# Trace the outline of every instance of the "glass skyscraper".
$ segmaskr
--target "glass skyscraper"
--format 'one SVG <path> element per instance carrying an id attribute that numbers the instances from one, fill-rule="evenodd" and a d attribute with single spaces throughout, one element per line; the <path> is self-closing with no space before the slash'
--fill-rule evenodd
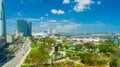
<path id="1" fill-rule="evenodd" d="M 17 20 L 17 28 L 19 36 L 21 34 L 24 36 L 31 36 L 32 28 L 32 23 L 28 21 L 24 20 Z"/>
<path id="2" fill-rule="evenodd" d="M 6 36 L 6 25 L 5 16 L 4 5 L 4 1 L 2 0 L 0 0 L 0 37 L 1 35 Z"/>

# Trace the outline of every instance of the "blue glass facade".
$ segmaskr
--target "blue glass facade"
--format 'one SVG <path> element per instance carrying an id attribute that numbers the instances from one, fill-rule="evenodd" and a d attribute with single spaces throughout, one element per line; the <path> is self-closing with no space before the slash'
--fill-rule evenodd
<path id="1" fill-rule="evenodd" d="M 0 37 L 1 35 L 6 36 L 6 26 L 5 17 L 4 4 L 3 0 L 0 0 Z"/>
<path id="2" fill-rule="evenodd" d="M 23 34 L 23 36 L 31 36 L 32 28 L 32 23 L 25 20 L 17 20 L 17 29 L 19 34 Z"/>

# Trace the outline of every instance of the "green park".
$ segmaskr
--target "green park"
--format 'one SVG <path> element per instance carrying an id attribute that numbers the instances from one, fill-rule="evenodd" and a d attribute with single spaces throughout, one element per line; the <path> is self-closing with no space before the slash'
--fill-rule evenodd
<path id="1" fill-rule="evenodd" d="M 32 48 L 30 52 L 24 62 L 21 67 L 91 67 L 89 66 L 94 67 L 120 67 L 120 53 L 119 44 L 118 44 L 113 41 L 109 39 L 108 39 L 104 41 L 99 43 L 100 44 L 94 44 L 89 42 L 85 43 L 76 44 L 72 42 L 69 42 L 69 43 L 65 40 L 62 41 L 62 43 L 58 43 L 57 40 L 58 39 L 53 38 L 55 39 L 49 37 L 41 38 L 29 37 L 29 38 L 31 41 L 31 48 Z M 54 50 L 54 52 L 52 52 L 53 48 L 54 47 L 57 46 L 57 49 Z"/>

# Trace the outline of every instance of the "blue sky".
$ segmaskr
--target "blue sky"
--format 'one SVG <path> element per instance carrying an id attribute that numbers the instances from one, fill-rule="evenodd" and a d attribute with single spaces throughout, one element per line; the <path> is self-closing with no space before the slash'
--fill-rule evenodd
<path id="1" fill-rule="evenodd" d="M 7 20 L 7 30 L 9 33 L 13 32 L 16 28 L 16 20 L 18 19 L 22 19 L 29 20 L 33 22 L 33 30 L 38 31 L 42 31 L 47 30 L 52 27 L 56 29 L 59 32 L 108 32 L 106 31 L 115 32 L 120 32 L 120 6 L 120 0 L 5 0 L 6 22 Z"/>

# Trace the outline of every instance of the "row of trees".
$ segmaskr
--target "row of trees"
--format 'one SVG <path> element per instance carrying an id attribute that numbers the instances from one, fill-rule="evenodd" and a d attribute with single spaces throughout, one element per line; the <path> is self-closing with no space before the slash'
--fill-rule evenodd
<path id="1" fill-rule="evenodd" d="M 91 43 L 78 44 L 75 46 L 75 50 L 78 51 L 82 51 L 80 50 L 84 47 L 83 46 L 87 49 L 88 49 L 89 52 L 91 49 L 95 51 L 96 51 L 96 49 L 100 50 L 98 51 L 103 53 L 106 54 L 111 54 L 115 56 L 117 51 L 118 51 L 117 47 L 118 49 L 118 45 L 115 44 L 117 43 L 115 43 L 111 40 L 107 39 L 109 40 L 106 40 L 98 45 Z"/>
<path id="2" fill-rule="evenodd" d="M 118 59 L 117 55 L 118 49 L 118 45 L 111 40 L 109 39 L 107 40 L 106 40 L 103 42 L 102 42 L 98 45 L 92 43 L 88 43 L 80 44 L 75 45 L 75 50 L 67 51 L 66 54 L 67 52 L 66 57 L 72 58 L 71 59 L 73 60 L 78 59 L 76 60 L 80 59 L 79 60 L 81 59 L 81 62 L 85 64 L 90 66 L 93 65 L 93 66 L 96 65 L 107 65 L 105 64 L 110 63 L 110 67 L 119 67 L 118 64 L 119 66 L 119 61 L 115 59 L 112 57 L 117 57 Z M 42 39 L 37 39 L 33 37 L 30 37 L 30 39 L 33 43 L 37 44 L 36 43 L 39 41 L 43 43 L 39 45 L 41 46 L 37 49 L 33 51 L 31 51 L 31 52 L 27 59 L 26 58 L 26 63 L 29 63 L 30 66 L 38 67 L 42 65 L 46 62 L 51 58 L 49 55 L 49 54 L 51 50 L 51 46 L 52 44 L 56 44 L 56 39 L 53 39 L 49 37 L 41 38 Z M 66 48 L 67 49 L 69 48 L 68 45 L 64 45 L 69 43 L 65 42 L 67 41 L 63 41 L 64 44 L 58 44 L 58 47 L 62 49 Z M 84 46 L 87 50 L 87 52 L 85 52 L 81 50 Z M 113 58 L 113 59 L 110 60 L 110 61 L 104 58 L 104 57 Z M 98 49 L 98 50 L 97 54 L 96 51 L 95 53 L 96 49 Z M 56 56 L 60 54 L 55 54 Z M 105 55 L 100 55 L 103 54 Z"/>
<path id="3" fill-rule="evenodd" d="M 114 58 L 112 58 L 110 62 L 110 67 L 120 67 L 120 58 L 116 57 Z"/>
<path id="4" fill-rule="evenodd" d="M 31 40 L 32 44 L 34 44 L 34 46 L 39 45 L 37 48 L 31 50 L 30 54 L 28 55 L 25 61 L 25 65 L 26 64 L 30 67 L 43 67 L 47 62 L 48 64 L 48 60 L 51 58 L 53 58 L 49 55 L 50 53 L 50 52 L 52 49 L 52 44 L 56 44 L 56 40 L 52 38 L 48 37 L 42 38 L 39 39 L 32 36 L 28 38 Z"/>
<path id="5" fill-rule="evenodd" d="M 51 46 L 49 45 L 40 44 L 40 47 L 37 49 L 35 49 L 31 50 L 30 54 L 28 55 L 25 61 L 25 64 L 26 62 L 28 66 L 29 64 L 29 67 L 32 67 L 30 66 L 35 67 L 42 67 L 45 62 L 47 62 L 50 57 L 49 54 L 51 50 Z"/>
<path id="6" fill-rule="evenodd" d="M 117 57 L 118 59 L 117 55 L 118 56 L 117 54 L 120 49 L 119 49 L 117 44 L 112 41 L 113 40 L 107 39 L 109 40 L 104 40 L 106 41 L 102 42 L 98 45 L 92 43 L 88 43 L 78 44 L 75 46 L 75 50 L 70 50 L 72 51 L 67 52 L 67 56 L 72 59 L 81 59 L 81 62 L 85 64 L 90 66 L 93 65 L 107 65 L 105 64 L 110 63 L 110 66 L 113 67 L 119 67 L 118 64 L 119 66 L 120 61 L 113 59 L 109 60 L 106 58 L 112 58 Z M 84 48 L 83 47 L 88 50 L 86 51 L 88 52 L 84 51 L 80 50 Z M 96 54 L 96 50 L 98 49 L 98 51 Z M 117 66 L 115 66 L 116 64 Z M 92 50 L 94 51 L 91 51 Z"/>
<path id="7" fill-rule="evenodd" d="M 38 39 L 40 38 L 34 38 L 36 37 L 32 36 L 28 38 L 30 39 L 32 43 L 36 44 L 38 41 L 43 43 L 46 44 L 50 44 L 48 45 L 55 44 L 56 44 L 57 41 L 55 41 L 57 40 L 49 37 L 50 36 L 43 38 Z"/>

